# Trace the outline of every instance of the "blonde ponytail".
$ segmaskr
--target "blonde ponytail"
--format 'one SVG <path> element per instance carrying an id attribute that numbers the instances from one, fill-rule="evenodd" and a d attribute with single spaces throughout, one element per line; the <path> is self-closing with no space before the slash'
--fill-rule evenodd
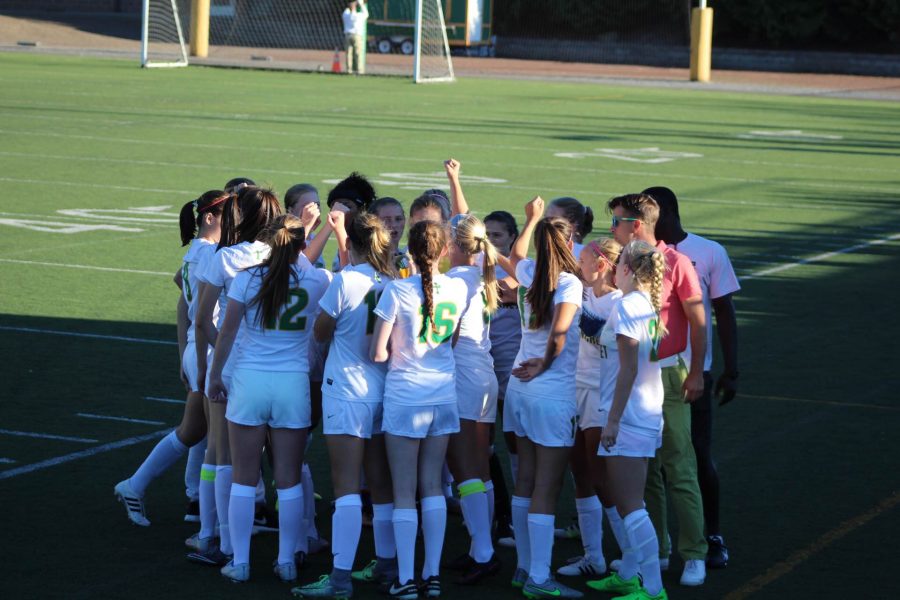
<path id="1" fill-rule="evenodd" d="M 451 221 L 452 238 L 457 247 L 465 254 L 470 256 L 483 252 L 482 278 L 484 287 L 486 304 L 485 309 L 488 314 L 492 314 L 496 311 L 499 301 L 499 293 L 495 270 L 497 262 L 497 250 L 488 239 L 485 225 L 481 220 L 470 214 L 462 214 L 454 217 Z"/>

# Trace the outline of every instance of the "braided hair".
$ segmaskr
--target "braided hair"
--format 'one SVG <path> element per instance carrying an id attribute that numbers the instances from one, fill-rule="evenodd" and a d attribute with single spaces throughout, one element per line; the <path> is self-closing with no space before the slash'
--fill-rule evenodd
<path id="1" fill-rule="evenodd" d="M 434 317 L 433 282 L 432 267 L 439 259 L 447 243 L 446 229 L 441 225 L 432 221 L 420 221 L 411 227 L 408 240 L 408 249 L 418 270 L 422 280 L 422 289 L 424 298 L 422 327 L 418 335 L 423 336 L 429 328 L 435 329 Z"/>

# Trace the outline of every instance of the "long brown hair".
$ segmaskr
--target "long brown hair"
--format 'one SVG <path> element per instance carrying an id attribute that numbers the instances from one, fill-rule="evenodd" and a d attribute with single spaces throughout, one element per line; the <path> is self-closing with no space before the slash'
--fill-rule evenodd
<path id="1" fill-rule="evenodd" d="M 242 187 L 237 194 L 231 196 L 224 206 L 221 224 L 221 236 L 218 248 L 228 247 L 243 242 L 254 242 L 270 223 L 283 213 L 277 197 L 271 190 L 252 186 Z"/>
<path id="2" fill-rule="evenodd" d="M 488 240 L 485 225 L 481 220 L 469 214 L 455 216 L 451 221 L 451 225 L 453 233 L 453 241 L 462 252 L 471 256 L 483 251 L 483 269 L 482 276 L 484 285 L 486 304 L 485 309 L 488 314 L 493 314 L 497 308 L 499 294 L 495 271 L 495 267 L 497 263 L 497 252 L 492 243 Z"/>
<path id="3" fill-rule="evenodd" d="M 223 205 L 230 195 L 220 190 L 209 190 L 196 199 L 185 204 L 182 208 L 179 215 L 179 224 L 182 246 L 188 245 L 195 237 L 201 222 L 201 217 L 206 214 L 220 215 L 223 209 Z"/>
<path id="4" fill-rule="evenodd" d="M 441 224 L 431 221 L 419 221 L 409 230 L 408 249 L 418 270 L 422 280 L 422 289 L 424 298 L 422 327 L 418 335 L 423 336 L 430 325 L 434 330 L 434 310 L 432 265 L 439 260 L 442 251 L 447 244 L 446 230 Z"/>
<path id="5" fill-rule="evenodd" d="M 393 278 L 398 276 L 394 263 L 390 236 L 381 221 L 375 214 L 367 213 L 358 213 L 349 225 L 347 232 L 348 240 L 357 254 L 362 257 L 378 272 Z"/>
<path id="6" fill-rule="evenodd" d="M 262 281 L 259 291 L 249 304 L 259 306 L 257 317 L 257 325 L 262 326 L 276 322 L 283 306 L 287 303 L 292 281 L 296 279 L 293 269 L 299 254 L 306 246 L 306 234 L 300 219 L 290 215 L 283 215 L 276 218 L 267 230 L 268 243 L 271 247 L 270 255 L 255 269 L 255 275 L 262 273 Z"/>
<path id="7" fill-rule="evenodd" d="M 531 307 L 532 317 L 528 327 L 532 329 L 539 329 L 552 321 L 553 307 L 553 298 L 561 273 L 567 272 L 577 276 L 580 272 L 579 266 L 568 245 L 572 235 L 572 226 L 567 220 L 560 218 L 546 217 L 537 223 L 534 234 L 534 241 L 536 252 L 534 279 L 526 294 L 526 298 Z"/>

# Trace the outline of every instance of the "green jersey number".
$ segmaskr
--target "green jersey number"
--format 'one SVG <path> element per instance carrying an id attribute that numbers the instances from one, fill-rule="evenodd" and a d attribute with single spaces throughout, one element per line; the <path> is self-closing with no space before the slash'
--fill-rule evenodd
<path id="1" fill-rule="evenodd" d="M 365 295 L 364 300 L 367 306 L 368 314 L 366 326 L 366 335 L 372 335 L 374 332 L 374 328 L 377 318 L 375 311 L 380 295 L 376 290 L 371 290 Z"/>
<path id="2" fill-rule="evenodd" d="M 288 296 L 284 311 L 276 322 L 270 319 L 266 324 L 266 329 L 285 331 L 301 331 L 306 329 L 307 321 L 306 317 L 299 314 L 309 305 L 309 294 L 305 289 L 299 288 L 288 290 Z"/>
<path id="3" fill-rule="evenodd" d="M 190 286 L 189 277 L 189 263 L 184 261 L 182 268 L 182 284 L 185 296 L 188 303 L 192 302 L 192 291 Z"/>
<path id="4" fill-rule="evenodd" d="M 433 344 L 440 344 L 445 342 L 452 337 L 455 328 L 455 324 L 452 317 L 457 314 L 457 308 L 455 304 L 451 302 L 441 302 L 436 305 L 434 309 L 434 327 L 430 327 L 430 318 L 425 316 L 425 331 L 419 338 L 420 343 L 428 343 L 429 339 Z M 424 307 L 420 307 L 420 315 L 423 315 Z"/>

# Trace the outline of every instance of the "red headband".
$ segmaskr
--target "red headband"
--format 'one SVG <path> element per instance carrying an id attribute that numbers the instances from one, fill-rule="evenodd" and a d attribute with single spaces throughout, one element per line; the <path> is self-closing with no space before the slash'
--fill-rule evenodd
<path id="1" fill-rule="evenodd" d="M 594 252 L 597 257 L 603 259 L 608 265 L 614 269 L 616 267 L 605 254 L 595 240 L 589 243 L 589 248 Z"/>
<path id="2" fill-rule="evenodd" d="M 212 208 L 224 202 L 228 199 L 229 195 L 225 195 L 218 198 L 209 204 L 202 208 L 199 208 L 197 212 L 199 214 Z"/>

